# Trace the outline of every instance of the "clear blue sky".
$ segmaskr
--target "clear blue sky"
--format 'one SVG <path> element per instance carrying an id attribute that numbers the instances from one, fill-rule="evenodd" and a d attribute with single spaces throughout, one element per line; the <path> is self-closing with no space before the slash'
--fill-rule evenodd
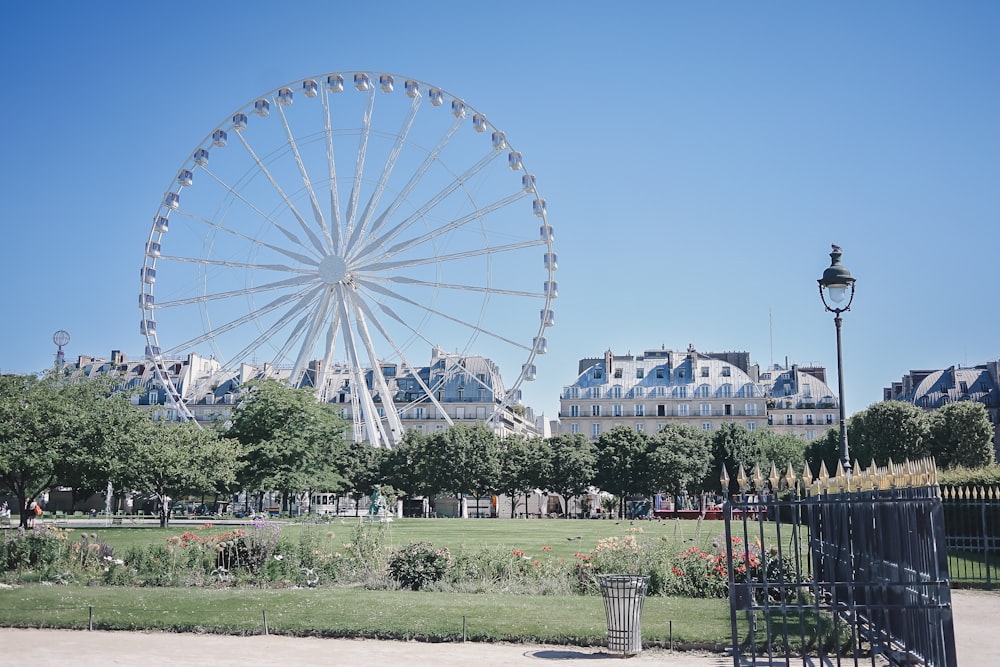
<path id="1" fill-rule="evenodd" d="M 830 243 L 844 247 L 844 261 L 859 281 L 855 304 L 843 323 L 849 413 L 881 399 L 881 388 L 911 369 L 978 363 L 1000 357 L 1000 310 L 997 297 L 1000 201 L 1000 4 L 994 2 L 696 3 L 664 2 L 246 2 L 233 3 L 97 2 L 5 3 L 0 24 L 3 149 L 0 208 L 5 236 L 0 248 L 0 372 L 37 372 L 53 363 L 55 330 L 69 330 L 68 359 L 120 349 L 137 358 L 146 342 L 138 333 L 138 274 L 151 218 L 180 165 L 202 138 L 230 112 L 260 94 L 310 75 L 356 69 L 397 73 L 440 85 L 489 115 L 525 156 L 545 197 L 559 256 L 556 326 L 548 331 L 550 353 L 538 359 L 538 381 L 524 386 L 526 403 L 555 416 L 560 388 L 574 380 L 580 357 L 657 348 L 750 351 L 753 361 L 826 365 L 835 378 L 836 353 L 832 317 L 823 311 L 815 282 L 829 262 Z"/>

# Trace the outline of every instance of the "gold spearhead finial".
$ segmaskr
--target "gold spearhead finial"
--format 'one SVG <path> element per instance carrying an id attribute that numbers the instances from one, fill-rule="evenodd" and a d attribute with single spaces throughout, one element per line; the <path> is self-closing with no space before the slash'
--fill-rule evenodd
<path id="1" fill-rule="evenodd" d="M 741 462 L 739 469 L 737 477 L 737 481 L 739 485 L 741 492 L 747 492 L 749 485 L 749 481 L 744 468 L 743 464 Z"/>

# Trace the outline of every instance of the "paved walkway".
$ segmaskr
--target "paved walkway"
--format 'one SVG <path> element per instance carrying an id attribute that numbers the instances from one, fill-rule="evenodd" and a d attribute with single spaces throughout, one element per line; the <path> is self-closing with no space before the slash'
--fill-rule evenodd
<path id="1" fill-rule="evenodd" d="M 247 667 L 279 664 L 286 667 L 319 665 L 381 667 L 519 667 L 552 665 L 597 667 L 603 663 L 620 665 L 621 657 L 598 648 L 509 644 L 456 643 L 427 643 L 368 640 L 298 638 L 275 636 L 244 637 L 186 634 L 0 629 L 0 666 L 51 667 L 69 665 L 76 667 L 104 667 L 111 665 L 154 667 L 201 664 L 217 667 Z M 1000 609 L 1000 593 L 953 591 L 958 659 L 963 667 L 986 667 L 1000 664 L 1000 633 L 996 632 L 995 619 Z M 730 667 L 733 661 L 725 655 L 647 650 L 628 660 L 628 665 L 656 665 L 660 667 Z"/>

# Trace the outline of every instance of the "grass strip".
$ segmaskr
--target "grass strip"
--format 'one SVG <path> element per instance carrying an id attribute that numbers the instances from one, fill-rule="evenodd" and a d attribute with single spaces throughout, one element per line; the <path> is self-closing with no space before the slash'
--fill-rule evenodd
<path id="1" fill-rule="evenodd" d="M 465 637 L 471 641 L 540 643 L 594 646 L 606 643 L 606 622 L 602 598 L 595 596 L 528 596 L 347 589 L 215 589 L 132 588 L 30 585 L 0 590 L 0 626 L 87 629 L 92 617 L 94 630 L 146 630 L 246 635 L 263 634 L 265 614 L 269 633 L 297 636 L 352 637 L 433 641 L 458 641 Z M 720 648 L 729 642 L 728 601 L 651 597 L 646 599 L 642 619 L 642 637 L 646 646 L 669 646 L 671 637 L 676 648 Z"/>

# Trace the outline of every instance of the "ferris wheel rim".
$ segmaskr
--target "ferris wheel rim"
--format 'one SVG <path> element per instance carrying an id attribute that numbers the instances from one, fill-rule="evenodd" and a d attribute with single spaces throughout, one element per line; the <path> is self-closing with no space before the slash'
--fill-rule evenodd
<path id="1" fill-rule="evenodd" d="M 377 72 L 343 71 L 318 75 L 297 80 L 271 90 L 242 105 L 227 116 L 228 120 L 217 125 L 197 144 L 195 149 L 182 164 L 178 174 L 201 172 L 210 173 L 206 166 L 198 161 L 199 151 L 208 151 L 220 131 L 224 133 L 235 131 L 238 138 L 253 157 L 260 172 L 266 174 L 266 168 L 247 143 L 240 128 L 236 128 L 237 120 L 242 114 L 243 122 L 242 130 L 246 130 L 246 120 L 248 113 L 262 100 L 269 100 L 275 102 L 275 108 L 280 112 L 279 102 L 285 91 L 292 91 L 294 87 L 305 86 L 311 82 L 315 85 L 332 77 L 340 76 L 343 82 L 357 75 L 367 75 L 372 82 L 384 81 L 383 77 L 390 76 L 390 82 L 397 77 L 404 82 L 408 90 L 411 82 L 430 95 L 433 90 L 442 99 L 450 100 L 453 105 L 460 104 L 464 114 L 470 114 L 494 136 L 494 142 L 498 133 L 504 150 L 509 151 L 508 155 L 518 154 L 518 171 L 531 178 L 530 182 L 520 194 L 508 201 L 497 202 L 495 206 L 504 207 L 514 204 L 516 200 L 532 197 L 536 203 L 540 200 L 542 204 L 539 210 L 535 210 L 535 216 L 540 219 L 542 226 L 542 237 L 534 243 L 524 241 L 518 244 L 510 244 L 506 251 L 519 250 L 529 246 L 537 246 L 545 249 L 546 266 L 545 289 L 540 293 L 521 292 L 493 286 L 492 278 L 486 286 L 473 287 L 465 285 L 426 281 L 415 279 L 407 281 L 402 277 L 397 277 L 398 281 L 407 282 L 410 286 L 422 284 L 439 290 L 446 289 L 479 291 L 486 296 L 482 302 L 484 311 L 490 298 L 495 295 L 528 296 L 540 298 L 542 303 L 541 316 L 530 345 L 500 336 L 481 327 L 483 312 L 480 313 L 480 319 L 475 325 L 464 319 L 451 317 L 455 325 L 464 326 L 472 330 L 470 342 L 481 336 L 496 336 L 505 343 L 523 348 L 527 356 L 514 382 L 508 385 L 491 418 L 516 400 L 516 393 L 521 384 L 533 374 L 533 366 L 536 356 L 544 351 L 538 344 L 539 339 L 544 342 L 544 332 L 551 324 L 551 305 L 556 293 L 549 291 L 548 285 L 554 285 L 554 277 L 555 267 L 552 237 L 544 202 L 540 197 L 533 178 L 520 160 L 520 156 L 506 139 L 506 135 L 490 122 L 486 117 L 462 99 L 440 88 L 427 83 L 421 80 Z M 376 328 L 380 328 L 380 318 L 376 316 L 374 305 L 381 308 L 386 319 L 400 319 L 376 299 L 367 300 L 354 296 L 345 284 L 346 265 L 354 263 L 355 269 L 360 265 L 356 263 L 368 258 L 373 259 L 367 266 L 374 271 L 405 268 L 406 264 L 393 264 L 389 261 L 401 252 L 402 243 L 384 250 L 386 243 L 396 239 L 391 233 L 401 226 L 406 229 L 405 220 L 400 225 L 389 230 L 382 239 L 376 239 L 367 245 L 359 245 L 359 237 L 363 235 L 357 229 L 363 229 L 365 220 L 361 220 L 358 228 L 342 230 L 338 227 L 338 234 L 343 230 L 347 237 L 339 239 L 340 251 L 323 255 L 317 261 L 315 275 L 319 277 L 319 284 L 307 290 L 306 285 L 313 281 L 293 276 L 289 277 L 283 287 L 291 285 L 301 285 L 302 289 L 273 307 L 277 309 L 298 298 L 301 307 L 294 311 L 296 315 L 306 311 L 309 305 L 315 303 L 317 308 L 321 308 L 325 318 L 334 308 L 339 306 L 341 310 L 334 317 L 333 321 L 348 322 L 354 321 L 359 331 L 370 321 Z M 165 192 L 157 211 L 147 241 L 147 252 L 144 260 L 141 279 L 140 305 L 143 310 L 143 319 L 141 327 L 147 343 L 147 356 L 156 361 L 162 359 L 162 348 L 156 326 L 156 310 L 167 305 L 181 305 L 181 301 L 177 301 L 172 304 L 158 304 L 158 308 L 153 308 L 154 294 L 153 283 L 147 282 L 146 275 L 148 269 L 152 269 L 155 283 L 155 271 L 159 262 L 170 260 L 199 262 L 200 268 L 208 269 L 216 260 L 185 258 L 166 255 L 151 255 L 149 249 L 152 244 L 158 244 L 163 238 L 165 232 L 158 229 L 158 221 L 164 218 L 169 219 L 173 215 L 184 215 L 177 212 L 179 207 L 171 205 L 171 195 L 178 196 L 187 187 L 191 187 L 191 181 L 178 185 L 176 177 Z M 473 249 L 447 255 L 434 254 L 422 260 L 410 258 L 407 266 L 412 267 L 419 263 L 435 263 L 439 268 L 442 262 L 457 261 L 476 254 L 489 255 L 505 251 L 505 246 L 488 246 L 484 249 Z M 155 366 L 158 378 L 168 393 L 169 402 L 173 403 L 183 418 L 193 419 L 193 415 L 171 378 L 157 362 Z M 384 276 L 368 275 L 362 270 L 356 270 L 356 281 L 352 286 L 355 292 L 364 290 L 370 293 L 379 293 L 384 296 L 392 293 L 392 288 L 385 285 Z M 337 244 L 328 229 L 315 230 L 311 233 L 301 214 L 295 211 L 291 200 L 282 192 L 282 197 L 301 225 L 310 242 L 321 255 L 323 248 L 323 234 L 330 243 Z M 210 331 L 175 345 L 172 351 L 180 352 L 181 347 L 189 348 L 196 344 L 204 343 L 206 335 L 214 341 L 213 333 L 221 332 L 210 327 Z M 426 238 L 407 241 L 406 249 L 434 239 L 434 235 L 444 235 L 448 231 L 441 228 L 426 233 Z M 368 348 L 365 355 L 370 361 L 379 358 L 371 349 L 371 335 L 366 332 L 361 338 L 362 345 Z M 188 297 L 188 301 L 204 303 L 211 300 L 234 294 L 210 294 Z M 395 355 L 403 361 L 402 365 L 409 368 L 415 373 L 420 364 L 413 366 L 396 346 L 392 345 Z M 349 204 L 356 216 L 358 203 L 356 194 L 360 189 L 357 184 L 361 176 L 355 173 L 355 189 Z M 425 306 L 425 317 L 438 317 L 449 318 L 448 313 Z M 303 168 L 303 177 L 306 182 L 306 187 L 296 191 L 300 202 L 304 190 L 309 190 L 308 196 L 315 200 L 315 193 L 311 191 Z M 489 212 L 487 206 L 481 207 L 477 205 L 468 217 L 474 218 Z M 290 148 L 298 161 L 298 148 L 289 128 L 289 140 Z M 277 302 L 272 302 L 262 308 L 249 313 L 250 319 L 256 319 L 264 309 Z M 302 245 L 305 249 L 297 259 L 307 262 L 310 254 L 308 246 Z M 304 275 L 309 275 L 308 269 L 293 269 L 289 266 L 284 268 L 290 273 L 298 272 Z M 406 141 L 401 128 L 392 139 L 396 142 Z M 347 337 L 350 326 L 339 332 L 344 336 L 345 349 L 348 343 Z M 230 323 L 235 327 L 248 322 L 241 319 Z M 422 401 L 417 400 L 402 406 L 403 410 Z M 326 108 L 328 92 L 323 91 L 323 104 Z M 382 330 L 381 335 L 391 343 L 392 338 Z M 268 174 L 267 176 L 277 190 L 281 189 Z M 323 128 L 329 142 L 330 127 Z M 338 292 L 337 304 L 333 303 L 333 292 Z M 359 148 L 358 161 L 359 165 L 364 159 Z M 233 267 L 238 266 L 237 262 L 226 262 L 227 266 Z M 265 288 L 256 288 L 252 294 L 263 292 Z M 304 315 L 298 327 L 306 326 Z M 234 360 L 242 360 L 242 353 L 235 356 Z M 288 130 L 288 122 L 282 113 L 282 118 Z M 363 131 L 367 132 L 371 130 L 370 125 L 366 125 Z M 335 181 L 331 184 L 331 190 L 336 189 L 337 185 Z M 228 191 L 236 198 L 237 192 L 231 189 Z M 247 178 L 256 178 L 260 173 L 254 173 Z M 372 88 L 371 99 L 375 99 L 375 89 Z M 297 371 L 301 365 L 301 360 L 295 363 Z M 412 335 L 419 337 L 419 331 L 413 330 Z M 456 187 L 465 188 L 464 183 L 459 182 Z M 356 422 L 358 413 L 356 408 L 353 413 Z M 336 213 L 331 211 L 331 217 L 336 219 Z M 553 263 L 549 264 L 549 256 L 553 256 Z M 356 349 L 354 353 L 356 359 L 360 359 Z M 378 254 L 373 253 L 380 248 L 384 249 Z M 275 285 L 266 289 L 279 289 Z M 284 346 L 293 341 L 290 337 Z M 469 169 L 479 169 L 476 164 Z M 455 225 L 466 224 L 460 220 Z M 427 391 L 432 402 L 437 403 Z M 326 286 L 325 290 L 316 287 Z M 547 236 L 544 230 L 550 230 Z M 496 159 L 496 154 L 489 159 Z M 370 215 L 369 210 L 363 215 Z M 388 163 L 382 169 L 388 168 Z M 348 310 L 348 304 L 353 310 Z M 330 220 L 331 225 L 336 221 Z M 358 332 L 351 332 L 352 336 Z M 370 424 L 365 427 L 371 429 Z"/>

